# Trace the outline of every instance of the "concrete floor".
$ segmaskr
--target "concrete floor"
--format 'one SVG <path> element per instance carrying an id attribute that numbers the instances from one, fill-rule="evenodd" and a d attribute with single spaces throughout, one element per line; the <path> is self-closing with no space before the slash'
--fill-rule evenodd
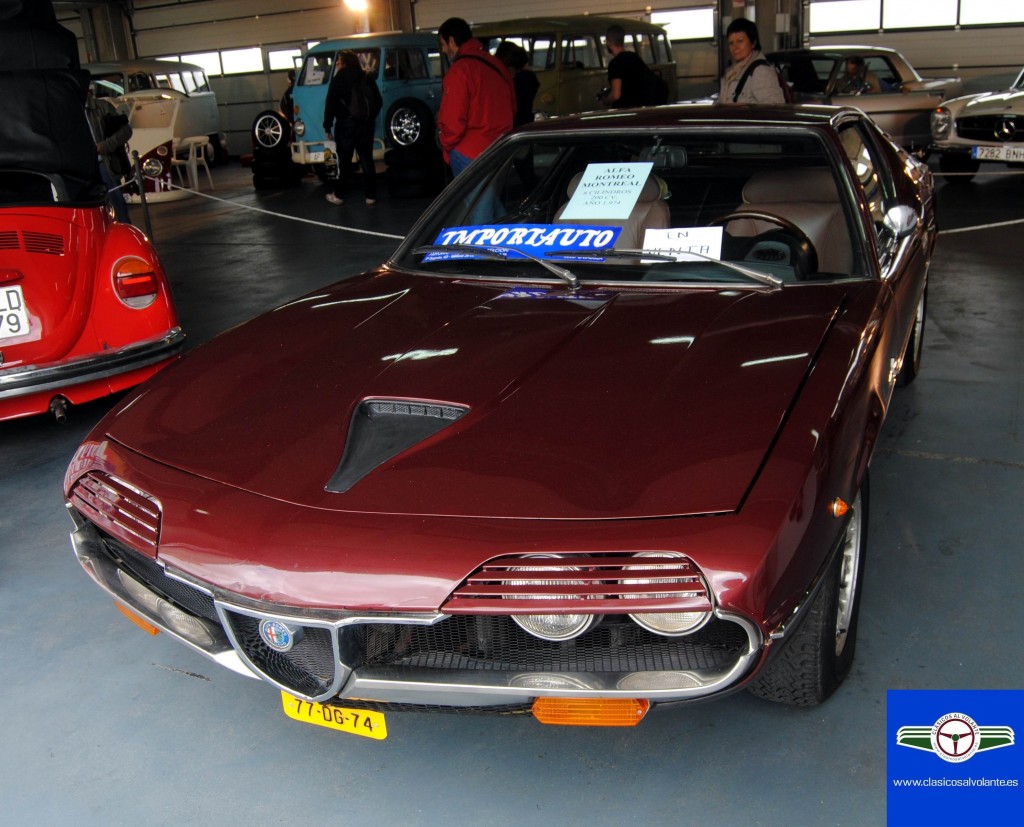
<path id="1" fill-rule="evenodd" d="M 833 699 L 815 710 L 790 709 L 739 694 L 715 703 L 658 711 L 633 730 L 544 727 L 532 719 L 392 713 L 387 741 L 376 742 L 301 724 L 284 717 L 276 689 L 219 668 L 162 635 L 152 639 L 125 620 L 73 561 L 60 488 L 64 468 L 78 442 L 112 403 L 108 400 L 75 409 L 63 428 L 46 417 L 0 424 L 0 686 L 0 818 L 7 824 L 85 825 L 242 824 L 533 824 L 871 825 L 885 823 L 885 690 L 893 688 L 1016 688 L 1024 685 L 1024 665 L 1015 632 L 1024 625 L 1019 558 L 1024 461 L 1021 367 L 1024 362 L 1023 224 L 985 229 L 978 225 L 1024 219 L 1019 176 L 994 176 L 939 191 L 941 237 L 932 268 L 923 367 L 918 382 L 896 394 L 872 469 L 869 557 L 855 671 Z M 339 209 L 324 202 L 325 188 L 309 178 L 297 189 L 256 194 L 245 169 L 231 166 L 214 169 L 217 201 L 201 197 L 151 207 L 154 239 L 170 275 L 190 346 L 283 301 L 378 262 L 395 246 L 395 239 L 343 231 L 341 225 L 386 234 L 403 234 L 428 200 L 382 198 L 372 209 L 357 198 Z"/>

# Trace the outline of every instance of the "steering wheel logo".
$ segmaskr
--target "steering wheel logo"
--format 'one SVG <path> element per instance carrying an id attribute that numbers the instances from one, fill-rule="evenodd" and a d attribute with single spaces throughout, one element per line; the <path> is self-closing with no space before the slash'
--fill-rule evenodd
<path id="1" fill-rule="evenodd" d="M 958 763 L 968 760 L 977 752 L 981 743 L 980 728 L 973 719 L 963 713 L 949 713 L 938 719 L 931 729 L 931 743 L 933 751 L 944 761 Z"/>
<path id="2" fill-rule="evenodd" d="M 942 716 L 932 725 L 910 725 L 900 727 L 897 732 L 896 743 L 901 746 L 933 753 L 943 760 L 952 763 L 961 763 L 973 757 L 977 752 L 1015 745 L 1015 733 L 1011 726 L 1003 725 L 990 725 L 980 726 L 966 714 L 953 712 Z"/>

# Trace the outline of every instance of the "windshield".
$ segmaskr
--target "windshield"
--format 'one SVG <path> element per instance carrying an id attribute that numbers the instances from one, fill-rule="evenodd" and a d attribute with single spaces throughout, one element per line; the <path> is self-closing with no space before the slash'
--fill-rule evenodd
<path id="1" fill-rule="evenodd" d="M 404 267 L 428 273 L 528 281 L 561 278 L 571 285 L 589 282 L 736 283 L 767 285 L 863 277 L 864 259 L 852 227 L 852 201 L 834 171 L 837 162 L 813 130 L 705 128 L 658 134 L 618 131 L 516 137 L 460 175 L 400 248 L 396 261 Z"/>

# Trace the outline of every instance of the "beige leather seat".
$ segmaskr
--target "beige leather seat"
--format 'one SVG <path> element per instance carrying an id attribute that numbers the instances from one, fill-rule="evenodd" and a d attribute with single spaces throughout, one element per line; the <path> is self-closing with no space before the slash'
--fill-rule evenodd
<path id="1" fill-rule="evenodd" d="M 628 218 L 624 219 L 596 219 L 565 221 L 567 223 L 590 224 L 621 227 L 622 231 L 614 245 L 615 249 L 642 249 L 646 229 L 664 229 L 670 227 L 670 210 L 664 199 L 668 192 L 665 183 L 657 176 L 652 174 L 648 177 Z M 570 201 L 584 173 L 580 172 L 573 176 L 567 189 L 567 194 Z M 555 222 L 562 221 L 561 216 L 568 204 L 568 200 L 556 213 Z"/>
<path id="2" fill-rule="evenodd" d="M 832 172 L 825 168 L 767 170 L 756 173 L 745 184 L 742 194 L 743 203 L 735 209 L 768 212 L 789 220 L 804 231 L 814 246 L 818 259 L 818 268 L 820 272 L 850 273 L 853 265 L 848 225 L 841 206 Z M 778 229 L 778 225 L 767 222 L 747 219 L 728 222 L 727 230 L 732 236 L 748 237 Z"/>

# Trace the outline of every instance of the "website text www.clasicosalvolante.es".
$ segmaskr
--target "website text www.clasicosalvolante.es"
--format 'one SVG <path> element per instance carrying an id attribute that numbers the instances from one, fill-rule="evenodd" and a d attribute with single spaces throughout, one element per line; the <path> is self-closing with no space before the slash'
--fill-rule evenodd
<path id="1" fill-rule="evenodd" d="M 922 788 L 933 787 L 1019 787 L 1019 779 L 1015 778 L 893 778 L 892 783 L 894 787 L 918 787 Z"/>

